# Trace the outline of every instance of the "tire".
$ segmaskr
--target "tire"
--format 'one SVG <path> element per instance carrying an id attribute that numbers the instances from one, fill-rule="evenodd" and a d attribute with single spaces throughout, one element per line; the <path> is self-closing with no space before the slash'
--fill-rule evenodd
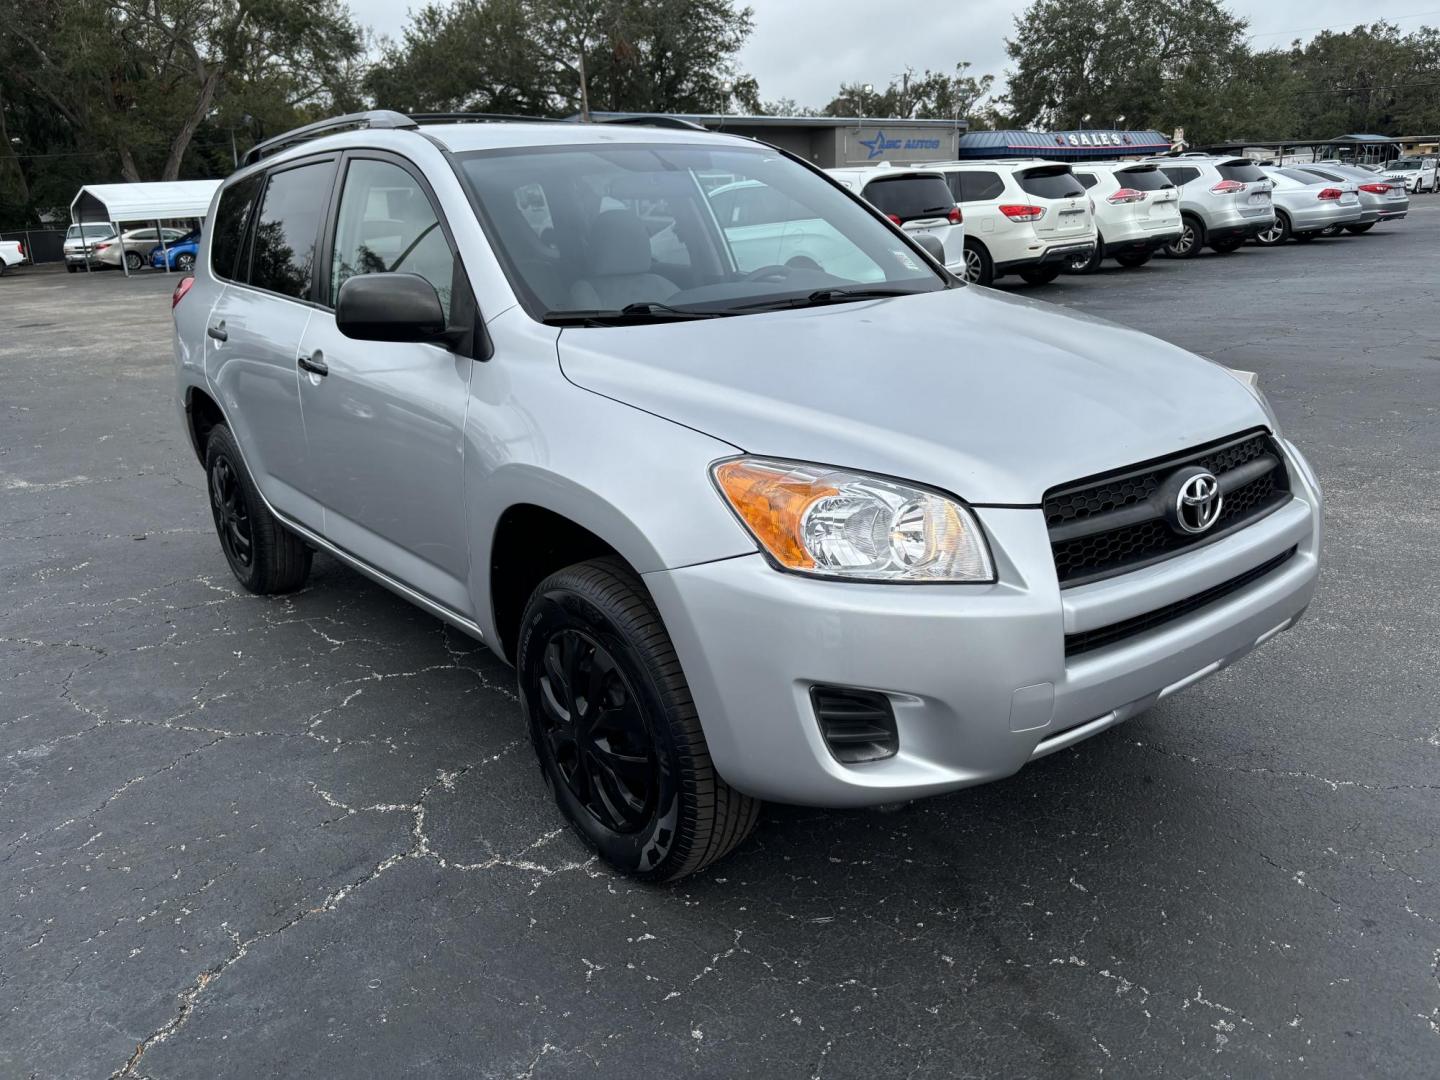
<path id="1" fill-rule="evenodd" d="M 994 266 L 990 255 L 984 246 L 967 238 L 964 243 L 965 281 L 982 286 L 990 286 L 994 280 Z"/>
<path id="2" fill-rule="evenodd" d="M 1034 286 L 1046 285 L 1056 280 L 1065 268 L 1065 264 L 1061 263 L 1025 267 L 1018 270 L 1018 275 L 1028 284 Z"/>
<path id="3" fill-rule="evenodd" d="M 193 254 L 186 252 L 175 257 L 175 266 L 179 271 L 187 273 L 193 271 L 195 264 L 195 257 Z"/>
<path id="4" fill-rule="evenodd" d="M 1339 236 L 1345 227 L 1337 225 L 1332 225 L 1320 230 L 1319 235 L 1323 237 L 1332 237 Z"/>
<path id="5" fill-rule="evenodd" d="M 205 444 L 207 491 L 220 545 L 232 572 L 245 589 L 259 595 L 286 593 L 299 587 L 309 574 L 313 552 L 300 538 L 286 530 L 264 505 L 246 468 L 232 434 L 224 424 L 212 427 Z"/>
<path id="6" fill-rule="evenodd" d="M 1116 256 L 1116 260 L 1123 268 L 1137 268 L 1146 264 L 1153 258 L 1153 251 L 1147 250 L 1138 252 L 1126 252 Z"/>
<path id="7" fill-rule="evenodd" d="M 1245 237 L 1232 237 L 1212 242 L 1209 246 L 1212 251 L 1218 254 L 1229 254 L 1235 252 L 1243 245 Z"/>
<path id="8" fill-rule="evenodd" d="M 72 264 L 67 264 L 66 268 L 67 272 L 72 274 L 78 272 L 78 267 Z"/>
<path id="9" fill-rule="evenodd" d="M 1313 241 L 1320 235 L 1320 231 L 1308 231 L 1304 232 L 1292 233 L 1292 239 L 1298 243 L 1308 243 Z"/>
<path id="10" fill-rule="evenodd" d="M 1097 243 L 1088 256 L 1083 257 L 1077 256 L 1065 265 L 1065 272 L 1076 274 L 1088 274 L 1096 272 L 1102 264 L 1103 258 L 1104 240 L 1097 232 Z"/>
<path id="11" fill-rule="evenodd" d="M 126 252 L 124 257 L 126 265 L 131 272 L 139 271 L 143 267 L 143 262 L 139 254 L 134 252 Z"/>
<path id="12" fill-rule="evenodd" d="M 1205 231 L 1198 219 L 1188 215 L 1182 215 L 1182 232 L 1180 236 L 1166 243 L 1164 250 L 1169 257 L 1185 259 L 1193 258 L 1205 244 Z"/>
<path id="13" fill-rule="evenodd" d="M 1373 227 L 1374 223 L 1347 225 L 1343 227 L 1345 231 L 1355 235 L 1361 235 L 1368 231 Z"/>
<path id="14" fill-rule="evenodd" d="M 568 824 L 612 867 L 639 880 L 674 881 L 716 862 L 738 846 L 756 826 L 761 803 L 730 788 L 715 771 L 688 687 L 672 644 L 650 596 L 637 577 L 618 560 L 602 559 L 573 565 L 548 577 L 536 588 L 525 609 L 516 656 L 520 696 L 541 772 Z M 570 689 L 583 679 L 587 693 L 578 695 Z M 594 701 L 608 704 L 595 717 Z"/>
<path id="15" fill-rule="evenodd" d="M 1268 230 L 1259 234 L 1255 238 L 1259 245 L 1269 247 L 1282 245 L 1293 236 L 1291 222 L 1285 213 L 1276 211 L 1275 224 Z"/>

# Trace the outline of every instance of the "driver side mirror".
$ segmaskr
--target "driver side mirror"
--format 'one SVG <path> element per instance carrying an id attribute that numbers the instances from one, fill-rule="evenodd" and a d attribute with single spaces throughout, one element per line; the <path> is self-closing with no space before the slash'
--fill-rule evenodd
<path id="1" fill-rule="evenodd" d="M 910 236 L 928 255 L 942 266 L 945 266 L 945 252 L 943 244 L 939 238 L 930 233 L 917 233 Z"/>
<path id="2" fill-rule="evenodd" d="M 336 325 L 341 334 L 352 339 L 373 341 L 450 344 L 444 311 L 436 289 L 425 278 L 409 273 L 372 273 L 352 276 L 341 285 L 335 304 Z"/>

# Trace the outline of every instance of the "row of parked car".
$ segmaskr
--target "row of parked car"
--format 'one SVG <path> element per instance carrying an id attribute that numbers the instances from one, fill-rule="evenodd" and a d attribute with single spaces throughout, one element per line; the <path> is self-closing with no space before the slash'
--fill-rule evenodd
<path id="1" fill-rule="evenodd" d="M 67 271 L 73 273 L 89 267 L 97 269 L 120 268 L 122 263 L 133 273 L 147 266 L 157 269 L 167 269 L 185 272 L 193 270 L 200 239 L 200 228 L 184 229 L 172 227 L 150 227 L 117 233 L 111 224 L 79 224 L 68 227 L 63 247 Z"/>
<path id="2" fill-rule="evenodd" d="M 1051 282 L 1063 272 L 1092 273 L 1108 258 L 1130 268 L 1142 266 L 1158 253 L 1187 259 L 1206 249 L 1225 255 L 1250 240 L 1265 247 L 1345 232 L 1359 235 L 1381 222 L 1404 219 L 1409 209 L 1408 191 L 1435 190 L 1435 169 L 1411 169 L 1407 158 L 1380 169 L 1329 161 L 1274 166 L 1242 157 L 1189 153 L 1151 159 L 1071 165 L 1037 158 L 929 163 L 917 166 L 831 169 L 832 177 L 876 206 L 908 233 L 933 236 L 943 248 L 947 267 L 982 286 L 1011 273 L 1034 285 Z"/>

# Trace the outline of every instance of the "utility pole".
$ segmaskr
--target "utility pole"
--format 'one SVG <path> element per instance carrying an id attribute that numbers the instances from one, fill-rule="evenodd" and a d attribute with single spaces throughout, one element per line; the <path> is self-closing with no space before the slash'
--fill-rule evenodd
<path id="1" fill-rule="evenodd" d="M 584 45 L 582 40 L 579 56 L 580 100 L 580 116 L 581 122 L 588 123 L 590 119 L 590 113 Z"/>

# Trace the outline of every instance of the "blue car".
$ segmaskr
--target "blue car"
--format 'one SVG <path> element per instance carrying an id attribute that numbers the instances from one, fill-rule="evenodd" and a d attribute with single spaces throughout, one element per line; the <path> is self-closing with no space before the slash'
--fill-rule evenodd
<path id="1" fill-rule="evenodd" d="M 150 266 L 158 269 L 166 268 L 166 257 L 168 252 L 168 269 L 186 272 L 193 270 L 197 256 L 201 232 L 197 229 L 189 232 L 173 243 L 164 248 L 157 246 L 152 249 L 149 259 Z"/>

